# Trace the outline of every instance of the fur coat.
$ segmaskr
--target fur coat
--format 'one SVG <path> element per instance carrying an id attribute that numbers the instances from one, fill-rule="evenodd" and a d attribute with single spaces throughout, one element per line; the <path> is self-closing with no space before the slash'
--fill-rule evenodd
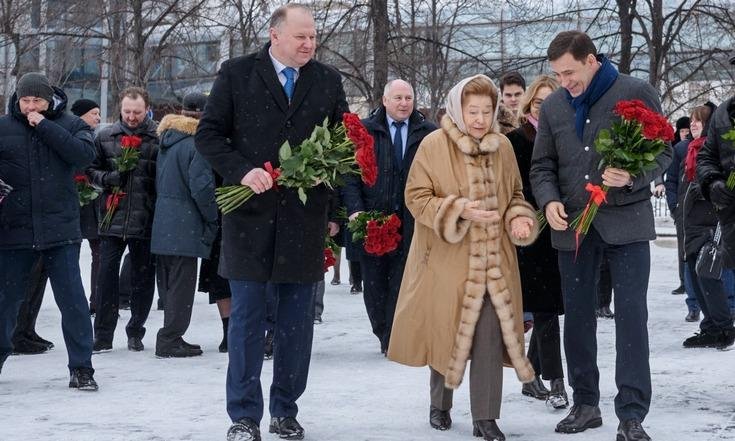
<path id="1" fill-rule="evenodd" d="M 471 350 L 475 328 L 484 299 L 491 301 L 499 319 L 505 351 L 504 362 L 514 368 L 521 383 L 534 379 L 534 371 L 524 352 L 521 291 L 515 245 L 529 245 L 539 233 L 534 209 L 524 200 L 521 181 L 514 153 L 507 137 L 495 132 L 489 133 L 478 143 L 460 131 L 449 117 L 445 116 L 439 128 L 424 139 L 409 173 L 405 194 L 406 205 L 416 219 L 416 226 L 406 265 L 395 315 L 388 355 L 389 359 L 411 366 L 429 366 L 444 375 L 447 388 L 457 388 L 461 383 Z M 481 209 L 498 210 L 502 221 L 489 224 L 473 223 L 460 217 L 466 203 L 473 200 L 482 201 Z M 532 234 L 527 240 L 512 240 L 510 222 L 520 215 L 533 221 Z"/>

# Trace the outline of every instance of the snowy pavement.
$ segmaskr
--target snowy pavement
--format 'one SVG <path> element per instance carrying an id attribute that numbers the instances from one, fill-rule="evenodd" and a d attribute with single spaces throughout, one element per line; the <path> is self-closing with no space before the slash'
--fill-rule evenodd
<path id="1" fill-rule="evenodd" d="M 225 410 L 224 389 L 227 356 L 216 351 L 221 338 L 221 325 L 215 305 L 208 305 L 206 295 L 198 293 L 191 327 L 185 339 L 203 346 L 204 356 L 187 359 L 157 359 L 154 355 L 155 334 L 163 319 L 162 311 L 151 311 L 143 353 L 130 353 L 126 348 L 124 327 L 130 312 L 122 311 L 112 352 L 93 356 L 100 392 L 86 393 L 68 389 L 67 359 L 60 328 L 60 319 L 49 286 L 38 322 L 38 333 L 57 344 L 53 350 L 43 355 L 10 357 L 0 376 L 0 441 L 61 441 L 224 440 L 229 423 Z M 473 440 L 467 382 L 455 393 L 452 430 L 437 433 L 428 424 L 428 369 L 404 367 L 382 358 L 377 340 L 371 335 L 361 296 L 349 295 L 349 285 L 326 286 L 324 323 L 315 327 L 314 347 L 308 389 L 300 401 L 299 419 L 309 440 L 347 441 L 372 440 Z M 684 296 L 671 296 L 670 291 L 677 285 L 675 243 L 671 237 L 652 243 L 653 264 L 649 294 L 651 361 L 654 394 L 651 412 L 644 425 L 655 441 L 691 440 L 706 441 L 735 440 L 735 351 L 684 350 L 680 343 L 698 329 L 695 324 L 685 322 Z M 552 429 L 567 412 L 550 410 L 543 403 L 520 395 L 520 386 L 512 370 L 505 369 L 503 409 L 499 425 L 510 441 L 614 441 L 617 424 L 613 409 L 614 386 L 614 322 L 605 319 L 598 324 L 603 427 L 575 435 L 558 435 Z M 263 391 L 268 391 L 273 362 L 264 362 Z M 267 432 L 267 414 L 261 424 L 264 440 L 278 439 Z M 89 250 L 83 245 L 82 265 L 88 272 Z"/>

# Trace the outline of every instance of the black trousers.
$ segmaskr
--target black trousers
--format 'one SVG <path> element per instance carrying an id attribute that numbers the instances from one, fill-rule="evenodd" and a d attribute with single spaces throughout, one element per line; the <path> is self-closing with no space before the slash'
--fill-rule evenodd
<path id="1" fill-rule="evenodd" d="M 600 396 L 597 360 L 596 278 L 602 258 L 606 256 L 610 264 L 610 271 L 614 292 L 616 347 L 615 377 L 618 393 L 615 399 L 616 414 L 621 421 L 632 419 L 643 421 L 648 412 L 652 393 L 649 360 L 647 295 L 650 267 L 650 243 L 645 241 L 622 245 L 614 245 L 605 243 L 593 227 L 581 243 L 577 254 L 573 251 L 559 251 L 558 255 L 565 309 L 564 342 L 569 383 L 573 390 L 574 404 L 598 405 Z"/>
<path id="2" fill-rule="evenodd" d="M 92 311 L 96 311 L 96 282 L 98 277 L 100 264 L 100 239 L 92 239 L 88 240 L 92 256 L 90 281 L 91 289 L 89 300 L 90 308 Z"/>
<path id="3" fill-rule="evenodd" d="M 603 255 L 600 265 L 597 286 L 597 292 L 598 308 L 609 307 L 612 302 L 612 293 L 613 293 L 611 276 L 610 271 L 610 264 L 608 259 Z"/>
<path id="4" fill-rule="evenodd" d="M 373 333 L 379 338 L 382 352 L 387 352 L 396 305 L 404 270 L 405 260 L 399 252 L 394 255 L 386 255 L 380 257 L 362 254 L 360 262 L 363 279 L 363 297 Z"/>
<path id="5" fill-rule="evenodd" d="M 561 355 L 561 342 L 559 320 L 558 315 L 554 313 L 533 313 L 534 325 L 529 343 L 528 356 L 537 375 L 541 375 L 543 379 L 548 380 L 558 379 L 564 377 Z"/>
<path id="6" fill-rule="evenodd" d="M 101 255 L 99 276 L 97 282 L 97 310 L 94 323 L 94 329 L 95 339 L 100 339 L 105 342 L 112 343 L 118 317 L 119 295 L 119 277 L 120 263 L 124 249 L 128 247 L 131 258 L 131 317 L 126 327 L 127 337 L 134 337 L 143 338 L 145 331 L 144 325 L 149 314 L 154 294 L 155 276 L 155 266 L 151 257 L 149 240 L 135 239 L 123 239 L 115 237 L 102 237 L 101 242 Z"/>
<path id="7" fill-rule="evenodd" d="M 17 323 L 12 338 L 14 345 L 32 336 L 36 333 L 35 328 L 36 322 L 43 300 L 44 294 L 48 279 L 48 274 L 45 268 L 43 255 L 39 257 L 32 266 L 29 276 L 25 299 L 23 301 L 17 315 Z"/>
<path id="8" fill-rule="evenodd" d="M 703 277 L 699 277 L 695 271 L 697 254 L 687 255 L 687 262 L 692 278 L 692 285 L 694 293 L 703 313 L 703 318 L 700 324 L 700 329 L 703 333 L 718 334 L 723 331 L 730 330 L 733 328 L 733 318 L 730 312 L 730 308 L 726 290 L 722 279 L 710 279 Z"/>
<path id="9" fill-rule="evenodd" d="M 356 260 L 348 260 L 350 275 L 350 285 L 357 285 L 362 284 L 363 279 L 362 277 L 362 273 L 361 269 L 360 262 Z"/>
<path id="10" fill-rule="evenodd" d="M 158 332 L 156 345 L 157 349 L 166 349 L 174 347 L 180 341 L 187 330 L 191 320 L 192 310 L 196 287 L 197 275 L 197 257 L 158 255 L 157 260 L 157 272 L 160 276 L 161 283 L 164 287 L 166 294 L 164 305 L 164 325 Z"/>

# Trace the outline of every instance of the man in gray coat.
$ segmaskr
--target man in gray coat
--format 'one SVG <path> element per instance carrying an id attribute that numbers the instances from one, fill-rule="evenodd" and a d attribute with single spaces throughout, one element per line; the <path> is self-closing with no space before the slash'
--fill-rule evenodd
<path id="1" fill-rule="evenodd" d="M 619 100 L 639 99 L 654 110 L 660 112 L 660 104 L 655 89 L 646 82 L 619 73 L 603 55 L 599 55 L 589 36 L 577 30 L 557 34 L 547 50 L 550 64 L 562 86 L 544 101 L 541 110 L 530 175 L 533 191 L 539 207 L 544 207 L 546 217 L 552 229 L 552 244 L 559 252 L 559 262 L 565 306 L 564 343 L 574 404 L 568 416 L 557 425 L 556 432 L 575 433 L 602 425 L 599 403 L 599 373 L 596 360 L 596 276 L 603 254 L 608 259 L 615 296 L 616 347 L 617 351 L 615 411 L 619 421 L 617 441 L 650 440 L 641 424 L 648 412 L 651 396 L 646 298 L 650 267 L 650 250 L 648 241 L 655 239 L 654 219 L 650 198 L 650 183 L 665 170 L 671 159 L 670 146 L 656 159 L 657 168 L 635 177 L 623 170 L 614 168 L 597 169 L 600 159 L 593 146 L 599 131 L 610 127 L 614 120 L 613 108 Z M 581 238 L 577 249 L 574 229 L 568 225 L 584 208 L 590 196 L 585 187 L 587 183 L 607 185 L 610 189 L 587 234 Z"/>

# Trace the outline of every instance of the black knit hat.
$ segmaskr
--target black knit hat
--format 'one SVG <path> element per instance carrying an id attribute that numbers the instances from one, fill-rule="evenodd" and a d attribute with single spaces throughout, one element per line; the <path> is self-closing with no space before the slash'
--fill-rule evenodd
<path id="1" fill-rule="evenodd" d="M 46 76 L 38 72 L 29 72 L 22 76 L 19 80 L 16 87 L 16 94 L 18 98 L 27 97 L 36 97 L 44 99 L 51 103 L 53 102 L 54 90 L 51 86 Z"/>
<path id="2" fill-rule="evenodd" d="M 183 101 L 183 110 L 194 112 L 203 112 L 205 106 L 207 101 L 207 96 L 201 93 L 196 92 L 192 92 L 184 96 Z"/>
<path id="3" fill-rule="evenodd" d="M 75 101 L 71 107 L 70 111 L 77 116 L 81 116 L 94 109 L 100 107 L 95 101 L 88 99 L 83 98 Z"/>
<path id="4" fill-rule="evenodd" d="M 676 130 L 677 132 L 682 129 L 691 127 L 690 126 L 690 118 L 686 116 L 684 116 L 677 119 L 676 124 Z"/>

